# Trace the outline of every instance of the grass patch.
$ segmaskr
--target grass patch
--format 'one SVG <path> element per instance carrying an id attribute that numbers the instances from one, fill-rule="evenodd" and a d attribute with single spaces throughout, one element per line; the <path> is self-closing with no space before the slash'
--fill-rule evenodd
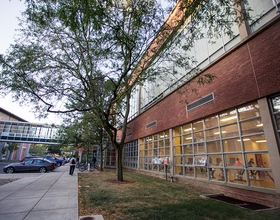
<path id="1" fill-rule="evenodd" d="M 211 219 L 246 219 L 250 220 L 273 219 L 280 219 L 280 210 L 272 210 L 259 212 L 243 209 L 230 204 L 223 203 L 218 201 L 207 199 L 202 199 L 198 196 L 206 193 L 194 187 L 186 186 L 180 183 L 166 181 L 161 179 L 132 172 L 124 171 L 124 179 L 128 181 L 125 184 L 113 183 L 106 181 L 116 178 L 115 170 L 106 170 L 99 173 L 79 173 L 79 216 L 94 215 L 103 215 L 105 220 L 122 220 L 137 219 L 160 220 Z"/>

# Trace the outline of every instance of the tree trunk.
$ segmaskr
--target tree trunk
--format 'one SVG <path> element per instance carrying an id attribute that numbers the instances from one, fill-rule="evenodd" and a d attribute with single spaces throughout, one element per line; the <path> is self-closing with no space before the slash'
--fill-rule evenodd
<path id="1" fill-rule="evenodd" d="M 117 156 L 116 160 L 117 158 L 116 171 L 117 177 L 117 181 L 123 181 L 123 157 L 122 152 L 123 148 L 118 148 L 116 154 L 117 152 Z"/>
<path id="2" fill-rule="evenodd" d="M 103 171 L 103 151 L 102 144 L 101 142 L 100 151 L 100 171 Z"/>

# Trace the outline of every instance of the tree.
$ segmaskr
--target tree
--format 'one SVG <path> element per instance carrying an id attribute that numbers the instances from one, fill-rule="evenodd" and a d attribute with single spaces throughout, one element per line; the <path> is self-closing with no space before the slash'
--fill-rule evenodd
<path id="1" fill-rule="evenodd" d="M 29 152 L 29 154 L 37 156 L 42 156 L 42 157 L 46 155 L 47 151 L 47 146 L 43 144 L 35 144 L 34 146 L 30 147 Z"/>
<path id="2" fill-rule="evenodd" d="M 18 149 L 18 143 L 10 143 L 12 142 L 8 143 L 8 147 L 7 147 L 10 153 L 9 158 L 10 161 L 11 157 L 12 153 Z"/>
<path id="3" fill-rule="evenodd" d="M 117 159 L 117 180 L 123 181 L 122 155 L 125 138 L 130 107 L 131 94 L 137 85 L 142 84 L 147 80 L 156 81 L 157 77 L 164 77 L 169 74 L 174 78 L 180 71 L 190 69 L 193 62 L 191 57 L 186 55 L 194 40 L 204 36 L 199 27 L 190 24 L 190 36 L 181 42 L 176 40 L 182 26 L 188 18 L 200 20 L 204 25 L 208 24 L 208 36 L 215 37 L 218 29 L 223 28 L 224 32 L 232 34 L 230 27 L 238 18 L 243 19 L 241 15 L 236 16 L 238 12 L 235 6 L 240 4 L 244 1 L 234 0 L 234 6 L 231 0 L 200 0 L 185 0 L 178 3 L 176 9 L 164 24 L 163 11 L 157 1 L 137 0 L 109 0 L 105 1 L 101 0 L 26 0 L 27 8 L 23 15 L 21 34 L 15 45 L 12 45 L 8 55 L 2 56 L 0 60 L 2 67 L 0 83 L 2 92 L 13 92 L 16 100 L 32 102 L 42 117 L 49 113 L 89 112 L 93 113 L 107 134 L 109 139 L 116 151 Z M 122 130 L 122 136 L 119 143 L 116 139 L 118 130 Z M 181 45 L 179 50 L 172 50 L 173 45 Z M 208 80 L 208 75 L 203 76 Z M 163 64 L 168 61 L 168 65 Z M 159 65 L 162 61 L 163 65 Z"/>
<path id="4" fill-rule="evenodd" d="M 78 115 L 68 114 L 65 116 L 64 123 L 59 129 L 58 134 L 58 139 L 61 146 L 66 145 L 73 145 L 77 148 L 82 148 L 87 154 L 86 158 L 88 162 L 88 153 L 94 146 L 98 145 L 100 153 L 100 169 L 103 170 L 103 152 L 107 147 L 106 135 L 103 129 L 95 115 L 89 112 L 84 112 Z"/>

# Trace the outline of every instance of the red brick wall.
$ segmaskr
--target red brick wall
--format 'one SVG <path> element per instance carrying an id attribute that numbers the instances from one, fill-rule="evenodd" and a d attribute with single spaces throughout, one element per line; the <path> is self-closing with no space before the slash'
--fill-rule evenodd
<path id="1" fill-rule="evenodd" d="M 127 142 L 174 127 L 217 113 L 272 94 L 280 91 L 280 23 L 279 21 L 238 48 L 202 73 L 202 74 L 211 73 L 218 77 L 210 85 L 198 86 L 195 79 L 189 84 L 184 86 L 181 91 L 187 90 L 189 92 L 182 95 L 177 92 L 173 92 L 162 101 L 151 108 L 139 116 L 129 123 L 127 133 L 133 132 L 132 136 L 125 138 Z M 186 113 L 186 102 L 191 103 L 196 100 L 209 94 L 214 92 L 215 100 Z M 146 130 L 145 126 L 156 120 L 158 125 Z M 193 92 L 191 92 L 193 88 L 197 88 L 199 92 L 198 96 Z"/>

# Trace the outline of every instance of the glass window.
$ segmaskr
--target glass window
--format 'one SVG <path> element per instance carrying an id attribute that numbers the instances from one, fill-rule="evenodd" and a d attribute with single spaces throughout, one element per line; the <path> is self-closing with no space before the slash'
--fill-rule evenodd
<path id="1" fill-rule="evenodd" d="M 219 128 L 215 128 L 215 129 L 206 130 L 206 140 L 215 140 L 220 138 L 220 133 Z"/>
<path id="2" fill-rule="evenodd" d="M 204 141 L 204 132 L 202 131 L 203 132 L 198 132 L 193 134 L 194 138 L 194 142 L 200 142 Z"/>
<path id="3" fill-rule="evenodd" d="M 247 151 L 258 151 L 267 150 L 267 148 L 266 139 L 264 135 L 258 135 L 256 136 L 251 136 L 244 138 L 243 137 L 244 150 Z"/>
<path id="4" fill-rule="evenodd" d="M 241 151 L 242 149 L 241 150 L 241 145 L 240 138 L 234 138 L 236 139 L 223 140 L 223 141 L 224 152 L 230 152 Z"/>
<path id="5" fill-rule="evenodd" d="M 227 178 L 228 182 L 232 182 L 240 184 L 247 184 L 246 176 L 244 172 L 246 171 L 244 170 L 228 169 L 226 170 L 227 176 Z"/>
<path id="6" fill-rule="evenodd" d="M 219 115 L 220 119 L 220 125 L 223 125 L 235 122 L 237 121 L 236 110 L 230 110 L 232 111 L 225 112 Z"/>
<path id="7" fill-rule="evenodd" d="M 178 147 L 174 147 L 174 151 L 175 155 L 181 155 L 182 153 L 182 146 L 176 146 Z"/>
<path id="8" fill-rule="evenodd" d="M 183 164 L 183 157 L 179 156 L 181 157 L 177 157 L 176 155 L 175 160 L 175 164 Z"/>
<path id="9" fill-rule="evenodd" d="M 181 134 L 181 126 L 174 129 L 174 136 L 182 135 Z"/>
<path id="10" fill-rule="evenodd" d="M 279 96 L 272 98 L 272 104 L 273 112 L 280 112 L 280 96 Z"/>
<path id="11" fill-rule="evenodd" d="M 184 154 L 193 154 L 193 148 L 191 144 L 187 144 L 189 145 L 184 145 Z"/>
<path id="12" fill-rule="evenodd" d="M 222 138 L 234 137 L 239 136 L 239 133 L 237 124 L 234 124 L 230 125 L 221 127 Z"/>
<path id="13" fill-rule="evenodd" d="M 183 138 L 183 144 L 187 144 L 192 143 L 192 135 L 190 134 L 186 135 L 184 135 Z"/>
<path id="14" fill-rule="evenodd" d="M 242 120 L 250 118 L 252 118 L 260 116 L 259 105 L 256 103 L 242 107 L 238 109 L 239 119 Z"/>
<path id="15" fill-rule="evenodd" d="M 199 144 L 194 144 L 194 152 L 195 154 L 199 154 L 206 153 L 205 144 L 203 143 L 197 143 Z"/>
<path id="16" fill-rule="evenodd" d="M 196 173 L 196 177 L 198 178 L 202 178 L 206 179 L 207 177 L 207 168 L 205 167 L 195 167 Z"/>
<path id="17" fill-rule="evenodd" d="M 260 133 L 264 132 L 263 127 L 263 125 L 260 118 L 259 119 L 249 120 L 250 121 L 241 122 L 241 129 L 242 135 L 254 134 L 255 133 Z"/>
<path id="18" fill-rule="evenodd" d="M 212 116 L 210 117 L 205 119 L 205 128 L 210 128 L 219 126 L 218 125 L 218 116 Z"/>
<path id="19" fill-rule="evenodd" d="M 193 156 L 186 156 L 184 157 L 185 159 L 185 165 L 193 165 Z"/>
<path id="20" fill-rule="evenodd" d="M 271 168 L 271 165 L 269 155 L 266 153 L 262 154 L 258 153 L 254 154 L 246 154 L 247 166 L 249 168 L 253 167 L 264 168 Z"/>
<path id="21" fill-rule="evenodd" d="M 233 166 L 240 167 L 244 167 L 244 162 L 242 154 L 229 154 L 231 155 L 226 155 L 226 166 Z"/>
<path id="22" fill-rule="evenodd" d="M 204 126 L 203 125 L 203 120 L 199 121 L 198 121 L 194 123 L 193 124 L 193 130 L 194 132 L 198 131 L 203 130 Z"/>
<path id="23" fill-rule="evenodd" d="M 184 125 L 183 128 L 182 126 L 183 134 L 191 133 L 192 131 L 191 124 L 186 124 L 188 125 Z"/>
<path id="24" fill-rule="evenodd" d="M 185 176 L 194 177 L 194 168 L 192 167 L 185 167 Z"/>
<path id="25" fill-rule="evenodd" d="M 214 153 L 221 152 L 221 145 L 220 141 L 215 141 L 211 142 L 208 142 L 206 143 L 207 147 L 207 152 L 210 153 Z"/>
<path id="26" fill-rule="evenodd" d="M 175 169 L 175 174 L 178 175 L 183 175 L 183 167 L 179 166 L 176 166 Z"/>
<path id="27" fill-rule="evenodd" d="M 174 140 L 174 145 L 177 146 L 175 145 L 180 145 L 181 143 L 181 136 L 177 137 L 175 137 Z"/>
<path id="28" fill-rule="evenodd" d="M 195 156 L 195 158 L 194 165 L 203 166 L 207 165 L 206 164 L 206 156 Z"/>

